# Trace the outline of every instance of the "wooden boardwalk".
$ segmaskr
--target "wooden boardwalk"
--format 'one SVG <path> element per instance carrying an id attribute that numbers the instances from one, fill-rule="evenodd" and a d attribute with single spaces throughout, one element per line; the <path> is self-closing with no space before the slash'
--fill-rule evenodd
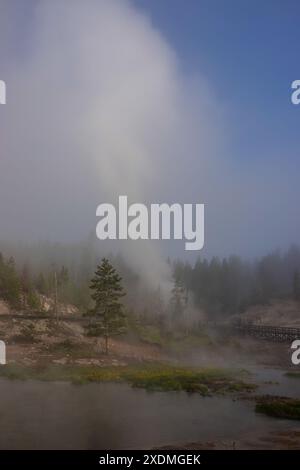
<path id="1" fill-rule="evenodd" d="M 240 323 L 235 323 L 233 327 L 235 332 L 244 335 L 248 335 L 257 338 L 264 339 L 276 342 L 290 342 L 296 339 L 300 339 L 300 328 L 273 326 L 253 324 L 254 323 L 238 322 Z"/>
<path id="2" fill-rule="evenodd" d="M 245 335 L 276 342 L 290 342 L 296 339 L 300 339 L 300 328 L 263 325 L 239 321 L 241 322 L 234 322 L 230 328 L 228 324 L 226 326 L 213 323 L 211 326 L 233 331 L 240 335 Z M 57 318 L 53 312 L 39 312 L 33 313 L 23 312 L 25 313 L 4 314 L 0 314 L 0 320 L 41 320 L 46 319 L 55 321 L 68 322 L 88 323 L 90 317 L 86 317 L 79 315 L 65 315 L 59 314 Z"/>

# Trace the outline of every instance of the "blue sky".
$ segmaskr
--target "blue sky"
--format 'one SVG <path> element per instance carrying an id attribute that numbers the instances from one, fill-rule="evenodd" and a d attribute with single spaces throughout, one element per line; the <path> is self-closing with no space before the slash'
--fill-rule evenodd
<path id="1" fill-rule="evenodd" d="M 232 122 L 235 126 L 235 159 L 261 158 L 260 153 L 284 152 L 284 158 L 292 161 L 298 165 L 298 140 L 300 115 L 300 109 L 290 104 L 290 83 L 300 76 L 299 56 L 300 42 L 300 3 L 295 0 L 226 0 L 163 0 L 135 0 L 136 5 L 150 15 L 153 23 L 166 37 L 176 50 L 185 69 L 190 73 L 200 73 L 206 77 L 212 85 L 221 101 L 230 106 Z"/>
<path id="2" fill-rule="evenodd" d="M 245 244 L 241 251 L 247 253 L 248 248 L 252 254 L 286 246 L 290 243 L 298 241 L 299 230 L 298 203 L 300 195 L 297 182 L 300 170 L 299 141 L 300 108 L 291 104 L 291 82 L 300 77 L 299 55 L 300 43 L 300 3 L 295 0 L 226 0 L 200 0 L 196 1 L 168 0 L 135 0 L 136 5 L 150 15 L 154 26 L 160 30 L 175 48 L 185 72 L 204 75 L 214 90 L 221 106 L 225 106 L 230 123 L 231 134 L 229 146 L 226 150 L 226 158 L 234 161 L 233 170 L 239 172 L 240 169 L 256 173 L 259 187 L 260 173 L 265 174 L 269 173 L 270 183 L 266 179 L 265 190 L 265 198 L 278 209 L 278 218 L 264 210 L 249 223 L 249 236 L 245 238 Z M 259 237 L 253 228 L 254 223 L 263 231 Z M 255 176 L 252 185 L 254 199 L 256 193 Z M 276 172 L 280 175 L 275 183 L 271 181 Z M 264 192 L 258 196 L 264 205 Z M 270 222 L 281 219 L 280 224 Z"/>

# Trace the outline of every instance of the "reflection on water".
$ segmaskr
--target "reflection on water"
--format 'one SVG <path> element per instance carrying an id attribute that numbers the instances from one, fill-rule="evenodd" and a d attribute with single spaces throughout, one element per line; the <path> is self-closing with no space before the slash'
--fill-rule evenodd
<path id="1" fill-rule="evenodd" d="M 259 392 L 264 394 L 268 394 L 280 396 L 283 396 L 300 399 L 300 378 L 292 378 L 288 376 L 281 369 L 261 368 L 263 367 L 255 368 L 248 367 L 247 369 L 253 373 L 255 378 L 256 383 L 260 384 Z"/>
<path id="2" fill-rule="evenodd" d="M 254 403 L 249 401 L 234 401 L 230 398 L 219 397 L 205 398 L 195 395 L 189 395 L 183 392 L 162 393 L 150 393 L 143 390 L 132 389 L 126 385 L 114 384 L 93 384 L 77 386 L 67 383 L 48 383 L 29 381 L 25 382 L 2 380 L 0 382 L 1 397 L 0 408 L 1 431 L 0 449 L 44 449 L 48 448 L 77 449 L 111 449 L 150 448 L 163 445 L 204 440 L 227 439 L 235 440 L 244 434 L 267 431 L 270 427 L 293 425 L 285 421 L 279 421 L 254 413 Z"/>

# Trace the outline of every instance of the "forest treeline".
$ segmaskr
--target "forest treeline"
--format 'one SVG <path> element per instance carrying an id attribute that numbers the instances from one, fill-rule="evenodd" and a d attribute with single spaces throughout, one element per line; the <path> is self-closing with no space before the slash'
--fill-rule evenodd
<path id="1" fill-rule="evenodd" d="M 156 317 L 162 316 L 168 311 L 176 318 L 180 318 L 186 309 L 192 307 L 194 313 L 201 310 L 211 317 L 226 316 L 242 312 L 251 305 L 264 304 L 275 298 L 292 298 L 300 301 L 300 247 L 293 246 L 284 253 L 277 251 L 252 261 L 244 260 L 237 256 L 232 256 L 222 259 L 215 257 L 210 259 L 200 258 L 193 264 L 180 261 L 168 261 L 173 278 L 169 301 L 164 298 L 159 281 L 155 289 L 146 286 L 138 273 L 134 272 L 125 262 L 121 256 L 109 256 L 110 260 L 122 277 L 127 294 L 124 303 L 138 314 Z M 0 254 L 0 298 L 6 301 L 15 309 L 29 309 L 40 310 L 40 296 L 53 297 L 57 288 L 59 302 L 74 304 L 83 312 L 91 307 L 90 280 L 101 257 L 86 247 L 80 250 L 70 250 L 68 254 L 59 246 L 52 246 L 46 257 L 41 256 L 42 250 L 38 256 L 19 256 L 22 260 Z M 51 253 L 56 255 L 51 260 Z"/>
<path id="2" fill-rule="evenodd" d="M 250 305 L 266 304 L 275 299 L 293 298 L 295 300 L 300 300 L 300 248 L 293 245 L 287 252 L 283 253 L 276 251 L 253 261 L 246 261 L 237 256 L 232 256 L 222 259 L 214 257 L 210 260 L 199 258 L 193 266 L 188 263 L 175 262 L 173 266 L 173 275 L 177 286 L 183 286 L 187 296 L 192 295 L 195 306 L 202 309 L 211 316 L 230 315 L 244 312 Z"/>

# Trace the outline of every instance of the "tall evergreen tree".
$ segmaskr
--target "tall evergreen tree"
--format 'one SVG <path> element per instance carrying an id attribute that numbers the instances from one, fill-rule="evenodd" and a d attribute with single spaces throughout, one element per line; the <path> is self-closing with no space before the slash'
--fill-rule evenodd
<path id="1" fill-rule="evenodd" d="M 125 331 L 126 320 L 121 299 L 125 294 L 121 282 L 122 280 L 114 268 L 107 259 L 103 258 L 102 263 L 98 266 L 90 285 L 92 292 L 91 296 L 94 302 L 94 306 L 88 313 L 94 320 L 89 327 L 89 335 L 102 336 L 105 338 L 105 352 L 108 353 L 108 342 L 110 337 L 121 333 Z"/>
<path id="2" fill-rule="evenodd" d="M 174 286 L 172 290 L 172 294 L 170 302 L 171 306 L 171 312 L 173 319 L 174 322 L 177 322 L 181 320 L 184 313 L 185 306 L 187 301 L 185 289 L 182 281 L 179 277 L 175 277 L 174 282 Z"/>
<path id="3" fill-rule="evenodd" d="M 7 262 L 0 253 L 0 298 L 2 298 L 10 304 L 14 308 L 20 308 L 21 290 L 21 285 L 19 277 L 16 271 L 14 259 L 10 258 Z"/>

